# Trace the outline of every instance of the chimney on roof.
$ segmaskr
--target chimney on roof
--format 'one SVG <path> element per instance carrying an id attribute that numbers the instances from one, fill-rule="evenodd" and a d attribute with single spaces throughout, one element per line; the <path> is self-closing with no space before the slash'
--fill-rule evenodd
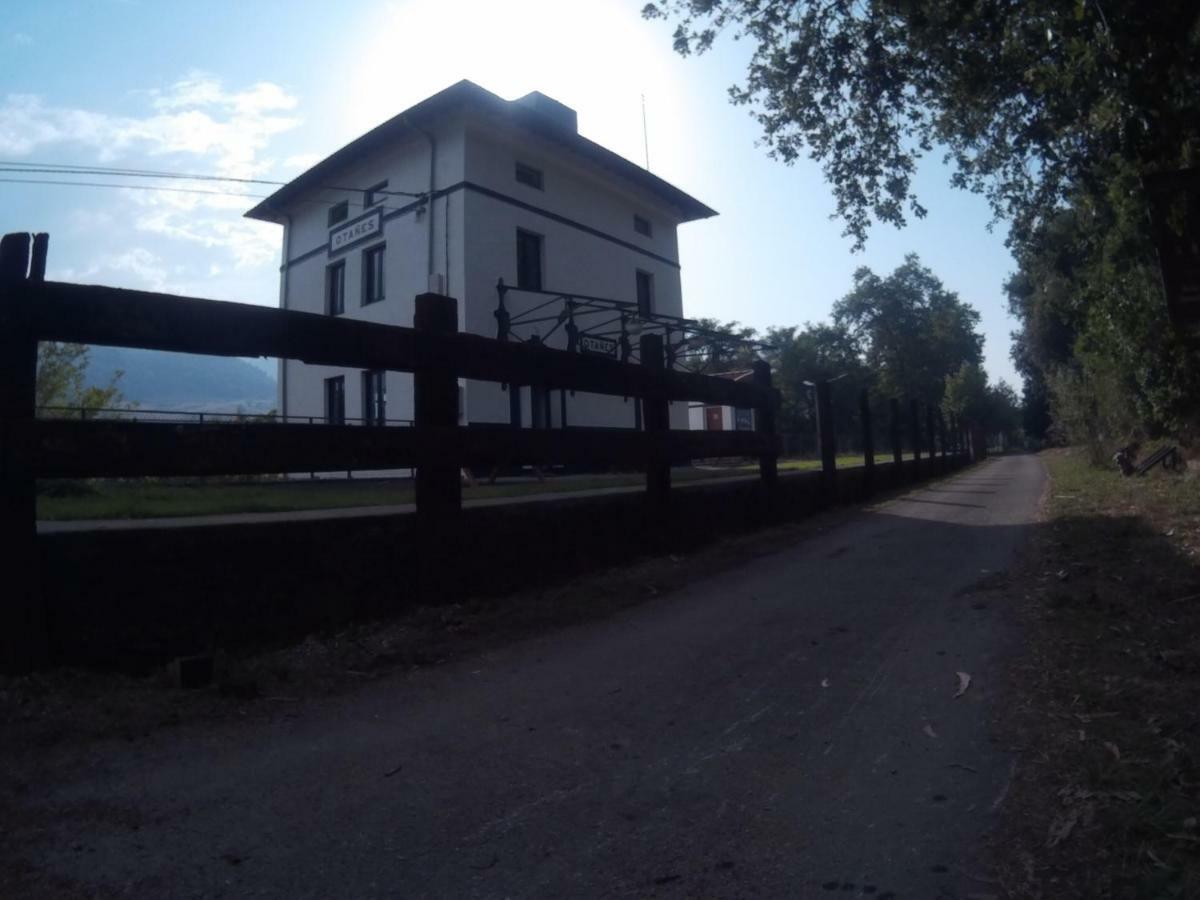
<path id="1" fill-rule="evenodd" d="M 514 102 L 535 111 L 558 127 L 563 129 L 573 134 L 577 132 L 577 114 L 575 110 L 556 100 L 538 91 L 534 91 L 512 102 Z"/>

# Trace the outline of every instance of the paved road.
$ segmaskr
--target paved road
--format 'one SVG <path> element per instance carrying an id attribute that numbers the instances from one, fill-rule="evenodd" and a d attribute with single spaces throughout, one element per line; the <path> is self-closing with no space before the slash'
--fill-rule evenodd
<path id="1" fill-rule="evenodd" d="M 603 621 L 518 643 L 476 658 L 376 681 L 352 697 L 309 703 L 275 721 L 177 729 L 133 743 L 115 742 L 68 754 L 41 796 L 28 796 L 10 835 L 48 895 L 69 890 L 119 896 L 436 897 L 966 897 L 991 893 L 978 847 L 1011 778 L 1011 759 L 988 736 L 998 671 L 1018 640 L 1000 604 L 980 602 L 972 587 L 1007 566 L 1032 523 L 1045 476 L 1036 458 L 1008 456 L 857 515 L 792 548 Z M 965 696 L 955 700 L 958 670 L 973 676 Z"/>

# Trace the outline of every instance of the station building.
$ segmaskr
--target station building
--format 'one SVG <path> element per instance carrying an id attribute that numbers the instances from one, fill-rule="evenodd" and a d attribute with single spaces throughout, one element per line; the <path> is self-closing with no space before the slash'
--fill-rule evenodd
<path id="1" fill-rule="evenodd" d="M 636 164 L 578 134 L 576 111 L 537 91 L 511 102 L 464 80 L 397 115 L 326 158 L 248 211 L 247 216 L 283 226 L 280 306 L 289 309 L 411 327 L 416 295 L 429 290 L 457 298 L 459 328 L 495 338 L 500 294 L 512 323 L 505 337 L 567 348 L 569 329 L 562 327 L 567 296 L 613 300 L 617 305 L 578 301 L 576 348 L 615 356 L 620 338 L 635 337 L 643 323 L 669 321 L 683 317 L 677 227 L 715 214 L 714 210 Z M 412 376 L 406 373 L 357 371 L 280 361 L 279 412 L 288 420 L 308 418 L 332 422 L 406 424 L 413 416 Z M 618 398 L 464 381 L 460 386 L 462 424 L 510 424 L 524 427 L 637 426 L 636 403 Z M 687 405 L 672 404 L 673 428 L 689 427 Z"/>

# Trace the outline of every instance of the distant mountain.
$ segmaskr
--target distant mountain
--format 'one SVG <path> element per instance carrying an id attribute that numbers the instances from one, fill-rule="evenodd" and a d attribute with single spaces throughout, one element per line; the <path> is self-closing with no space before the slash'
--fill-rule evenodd
<path id="1" fill-rule="evenodd" d="M 276 379 L 265 370 L 268 364 L 274 372 L 274 361 L 204 356 L 157 351 L 93 346 L 90 350 L 86 382 L 90 385 L 106 385 L 115 371 L 124 371 L 119 386 L 125 400 L 145 409 L 234 412 L 239 409 L 252 413 L 266 412 L 277 407 Z"/>

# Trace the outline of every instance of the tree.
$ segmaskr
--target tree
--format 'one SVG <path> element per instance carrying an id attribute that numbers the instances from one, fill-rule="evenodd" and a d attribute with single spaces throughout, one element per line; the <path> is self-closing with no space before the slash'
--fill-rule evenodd
<path id="1" fill-rule="evenodd" d="M 71 410 L 94 411 L 120 405 L 123 397 L 117 384 L 124 373 L 117 371 L 106 386 L 87 385 L 88 349 L 85 345 L 48 342 L 41 342 L 38 347 L 38 357 L 35 390 L 35 405 L 45 415 L 69 415 Z"/>
<path id="2" fill-rule="evenodd" d="M 803 327 L 769 328 L 765 340 L 771 349 L 767 352 L 781 396 L 779 427 L 785 433 L 807 435 L 814 434 L 816 416 L 813 383 L 820 381 L 833 381 L 836 388 L 831 394 L 835 422 L 840 433 L 851 434 L 858 419 L 857 391 L 872 382 L 872 375 L 864 364 L 860 345 L 852 333 L 842 324 L 807 324 Z"/>
<path id="3" fill-rule="evenodd" d="M 723 323 L 713 318 L 696 319 L 696 327 L 710 334 L 696 335 L 683 347 L 678 350 L 680 364 L 688 370 L 710 374 L 750 368 L 758 356 L 748 342 L 756 341 L 757 333 L 755 329 L 735 321 Z"/>
<path id="4" fill-rule="evenodd" d="M 1108 189 L 1102 194 L 1081 192 L 1034 231 L 1034 238 L 1016 252 L 1018 271 L 1006 284 L 1010 311 L 1020 322 L 1021 328 L 1014 336 L 1013 359 L 1025 380 L 1026 395 L 1063 414 L 1048 423 L 1060 439 L 1078 443 L 1105 440 L 1129 441 L 1129 431 L 1181 433 L 1194 426 L 1200 407 L 1200 353 L 1186 345 L 1168 320 L 1152 245 L 1145 226 L 1145 210 L 1138 198 L 1139 181 L 1126 165 L 1113 162 L 1108 171 Z M 1113 450 L 1096 449 L 1096 459 L 1106 458 Z"/>
<path id="5" fill-rule="evenodd" d="M 987 434 L 999 437 L 1002 445 L 1020 442 L 1022 417 L 1021 403 L 1015 390 L 1003 379 L 993 386 L 989 384 L 988 376 L 980 364 L 964 362 L 955 373 L 946 377 L 942 409 L 947 416 L 953 415 L 981 426 Z"/>
<path id="6" fill-rule="evenodd" d="M 848 331 L 863 349 L 865 364 L 877 374 L 879 390 L 886 396 L 915 398 L 930 403 L 940 403 L 946 377 L 958 371 L 964 363 L 979 365 L 982 360 L 983 336 L 978 332 L 979 314 L 946 288 L 930 270 L 922 266 L 916 254 L 908 254 L 903 264 L 883 279 L 864 266 L 854 273 L 854 289 L 834 305 L 834 322 Z"/>
<path id="7" fill-rule="evenodd" d="M 986 373 L 978 363 L 963 362 L 956 373 L 946 376 L 942 407 L 945 412 L 983 425 L 988 416 L 990 402 L 988 380 Z"/>
<path id="8" fill-rule="evenodd" d="M 1113 157 L 1129 162 L 1138 173 L 1193 164 L 1200 144 L 1200 30 L 1194 3 L 1135 0 L 755 0 L 656 0 L 643 8 L 645 18 L 675 18 L 674 46 L 683 55 L 708 51 L 722 33 L 746 40 L 755 48 L 743 83 L 730 88 L 732 102 L 751 106 L 773 154 L 788 163 L 806 154 L 822 164 L 848 233 L 861 247 L 872 220 L 903 225 L 906 216 L 926 213 L 911 186 L 918 159 L 940 146 L 953 166 L 952 184 L 986 194 L 997 216 L 1011 219 L 1017 244 L 1078 189 L 1103 190 L 1103 169 Z"/>

